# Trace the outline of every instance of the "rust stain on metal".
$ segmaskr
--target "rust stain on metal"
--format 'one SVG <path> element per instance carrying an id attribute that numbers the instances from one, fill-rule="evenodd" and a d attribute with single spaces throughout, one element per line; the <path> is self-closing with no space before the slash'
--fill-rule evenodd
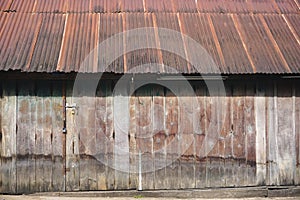
<path id="1" fill-rule="evenodd" d="M 247 56 L 253 69 L 253 72 L 256 73 L 257 71 L 252 59 L 249 53 L 245 43 L 244 41 L 244 37 L 243 32 L 240 26 L 236 15 L 232 14 L 231 15 L 231 16 L 233 20 L 233 22 L 239 35 L 243 46 Z"/>
<path id="2" fill-rule="evenodd" d="M 225 67 L 226 66 L 224 57 L 222 51 L 218 38 L 216 32 L 215 28 L 211 19 L 211 17 L 212 16 L 208 15 L 206 16 L 209 24 L 209 26 L 211 30 L 212 36 L 216 45 L 217 50 L 221 63 L 221 65 Z"/>
<path id="3" fill-rule="evenodd" d="M 158 32 L 158 29 L 156 17 L 154 14 L 151 14 L 153 22 L 154 31 L 155 37 L 156 46 L 158 47 L 158 54 L 159 64 L 161 64 L 162 68 L 161 66 L 161 71 L 160 71 L 161 73 L 165 72 L 165 70 L 163 64 L 163 60 L 161 48 L 160 43 Z"/>
<path id="4" fill-rule="evenodd" d="M 285 68 L 288 72 L 292 72 L 291 71 L 288 64 L 283 55 L 280 49 L 271 32 L 263 16 L 264 15 L 259 15 L 259 17 L 264 27 L 264 29 L 265 29 L 269 39 L 270 39 L 272 43 L 275 48 L 276 52 L 278 53 L 283 64 Z"/>
<path id="5" fill-rule="evenodd" d="M 297 33 L 291 24 L 287 19 L 287 17 L 283 14 L 282 16 L 289 28 L 293 35 L 297 41 L 300 46 L 300 40 L 298 35 L 297 34 Z"/>
<path id="6" fill-rule="evenodd" d="M 66 16 L 64 27 L 63 35 L 62 39 L 62 43 L 59 54 L 58 60 L 57 64 L 58 63 L 56 70 L 59 71 L 63 70 L 62 69 L 62 67 L 63 63 L 61 63 L 62 61 L 62 56 L 64 56 L 64 54 L 62 54 L 66 51 L 64 50 L 66 47 L 65 41 L 66 35 L 66 34 L 68 18 L 69 15 L 68 14 L 64 15 Z"/>

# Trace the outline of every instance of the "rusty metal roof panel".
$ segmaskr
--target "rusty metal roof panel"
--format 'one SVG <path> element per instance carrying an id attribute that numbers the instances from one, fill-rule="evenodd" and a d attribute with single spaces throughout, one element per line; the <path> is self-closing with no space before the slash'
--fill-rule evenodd
<path id="1" fill-rule="evenodd" d="M 78 12 L 82 13 L 91 11 L 90 10 L 90 0 L 66 0 L 66 11 L 68 12 L 72 12 L 70 13 L 74 12 L 78 13 Z"/>
<path id="2" fill-rule="evenodd" d="M 125 12 L 144 12 L 144 9 L 143 0 L 133 0 L 127 1 L 129 0 L 123 0 L 122 3 L 123 3 L 123 7 L 122 11 Z"/>
<path id="3" fill-rule="evenodd" d="M 3 32 L 1 33 L 0 44 L 1 48 L 0 53 L 0 68 L 4 70 L 10 70 L 8 69 L 18 70 L 20 69 L 24 71 L 28 71 L 31 58 L 36 40 L 42 20 L 37 14 L 25 14 L 19 13 L 7 14 L 5 13 L 7 21 L 3 28 Z"/>
<path id="4" fill-rule="evenodd" d="M 27 13 L 33 12 L 33 9 L 35 4 L 35 0 L 13 0 L 13 1 L 10 7 L 10 10 L 15 10 L 17 12 L 29 12 Z"/>
<path id="5" fill-rule="evenodd" d="M 31 61 L 29 71 L 44 72 L 52 72 L 56 71 L 57 63 L 58 65 L 58 60 L 62 42 L 66 15 L 60 14 L 44 14 L 42 16 L 43 20 L 35 46 L 35 47 Z"/>
<path id="6" fill-rule="evenodd" d="M 197 12 L 197 8 L 196 1 L 194 0 L 183 0 L 185 1 L 179 0 L 173 0 L 174 10 L 177 12 Z"/>
<path id="7" fill-rule="evenodd" d="M 215 29 L 218 41 L 220 45 L 225 62 L 226 68 L 222 69 L 224 73 L 239 73 L 243 70 L 243 73 L 253 73 L 254 71 L 248 58 L 242 43 L 241 39 L 233 21 L 231 15 L 217 14 L 211 14 L 211 18 Z"/>
<path id="8" fill-rule="evenodd" d="M 158 1 L 152 0 L 144 0 L 145 4 L 145 8 L 146 12 L 174 12 L 173 0 L 162 0 Z"/>
<path id="9" fill-rule="evenodd" d="M 11 4 L 13 0 L 1 0 L 0 3 L 0 11 L 9 10 Z"/>
<path id="10" fill-rule="evenodd" d="M 251 9 L 249 1 L 245 0 L 198 0 L 197 3 L 198 10 L 201 12 L 209 12 L 222 13 L 233 12 L 246 13 L 250 12 Z"/>
<path id="11" fill-rule="evenodd" d="M 246 45 L 247 51 L 254 65 L 255 71 L 258 73 L 269 73 L 271 72 L 276 73 L 280 73 L 284 72 L 285 73 L 290 72 L 284 68 L 284 64 L 280 58 L 273 45 L 261 21 L 259 16 L 255 15 L 237 15 L 237 22 L 239 26 L 243 41 Z"/>
<path id="12" fill-rule="evenodd" d="M 83 62 L 92 50 L 96 47 L 97 43 L 97 38 L 99 19 L 99 14 L 94 14 L 88 13 L 90 14 L 68 14 L 66 18 L 66 24 L 64 32 L 64 36 L 62 42 L 62 48 L 59 57 L 57 70 L 65 72 L 77 71 L 92 72 L 96 68 L 96 64 L 93 59 L 87 68 L 87 66 L 82 67 Z"/>
<path id="13" fill-rule="evenodd" d="M 300 15 L 296 15 L 292 14 L 290 15 L 284 15 L 287 19 L 288 23 L 292 24 L 291 25 L 291 28 L 295 30 L 295 33 L 298 37 L 300 39 Z"/>
<path id="14" fill-rule="evenodd" d="M 91 10 L 92 12 L 109 13 L 118 13 L 122 11 L 122 2 L 118 0 L 91 0 Z"/>
<path id="15" fill-rule="evenodd" d="M 192 66 L 193 72 L 210 73 L 213 71 L 217 72 L 217 70 L 223 71 L 223 66 L 221 62 L 213 36 L 209 21 L 208 19 L 209 15 L 205 14 L 196 14 L 184 13 L 180 15 L 180 21 L 182 25 L 183 33 L 191 39 L 195 40 L 196 44 L 186 38 L 185 43 L 187 54 L 188 59 L 194 61 L 199 61 L 196 66 Z M 208 58 L 201 58 L 201 56 L 208 56 L 203 53 L 198 51 L 199 44 L 203 49 L 206 53 L 207 52 L 210 57 L 214 62 L 216 66 L 211 66 L 203 61 Z M 213 69 L 217 66 L 217 69 Z"/>
<path id="16" fill-rule="evenodd" d="M 257 13 L 279 13 L 279 10 L 274 0 L 250 0 L 251 4 L 252 12 Z"/>
<path id="17" fill-rule="evenodd" d="M 300 45 L 299 41 L 297 41 L 295 37 L 289 28 L 283 17 L 279 15 L 266 15 L 265 14 L 264 19 L 267 25 L 270 30 L 273 37 L 274 37 L 275 41 L 279 48 L 279 50 L 283 55 L 285 60 L 288 65 L 287 67 L 289 68 L 291 72 L 298 73 L 300 72 Z M 299 23 L 298 21 L 298 27 L 299 25 L 300 21 Z"/>
<path id="18" fill-rule="evenodd" d="M 179 23 L 178 22 L 177 15 L 173 13 L 166 14 L 164 13 L 155 13 L 155 19 L 157 23 L 157 26 L 161 31 L 158 32 L 159 42 L 160 40 L 160 46 L 162 50 L 162 58 L 164 66 L 164 72 L 169 73 L 190 73 L 189 65 L 186 59 L 186 57 L 183 40 L 179 33 L 181 32 Z M 173 30 L 175 32 L 169 32 L 167 33 L 163 30 L 161 28 Z M 173 52 L 176 52 L 181 55 L 184 55 L 184 58 L 180 57 Z"/>
<path id="19" fill-rule="evenodd" d="M 103 53 L 108 53 L 114 54 L 120 50 L 120 51 L 124 52 L 124 40 L 123 35 L 117 34 L 123 32 L 123 18 L 122 14 L 118 13 L 119 14 L 100 14 L 99 33 L 98 38 L 98 44 L 102 44 L 103 42 L 109 38 L 114 37 L 114 39 L 109 41 L 108 40 L 108 45 L 106 45 L 107 50 L 100 47 L 98 49 L 99 60 L 98 61 L 98 65 L 97 71 L 104 72 L 108 72 L 123 73 L 124 71 L 124 56 L 122 55 L 117 58 L 111 63 L 107 63 L 107 66 L 103 64 L 105 64 L 102 59 L 106 59 L 107 58 L 103 58 Z"/>
<path id="20" fill-rule="evenodd" d="M 36 3 L 34 7 L 33 12 L 35 12 L 42 13 L 40 12 L 47 13 L 57 13 L 66 12 L 67 2 L 67 1 L 58 0 L 54 0 L 48 1 L 50 0 L 36 0 Z"/>
<path id="21" fill-rule="evenodd" d="M 162 62 L 159 58 L 160 51 L 159 50 L 159 46 L 153 30 L 147 29 L 140 31 L 145 34 L 132 36 L 127 34 L 129 32 L 126 32 L 125 49 L 125 57 L 126 63 L 124 71 L 128 73 L 151 73 L 164 72 L 160 65 L 155 64 L 162 64 Z M 154 27 L 152 16 L 154 14 L 148 13 L 147 14 L 141 13 L 124 13 L 125 27 L 125 31 L 134 30 L 138 28 L 140 29 L 148 27 Z M 150 48 L 144 48 L 135 50 L 130 52 L 131 49 L 136 49 L 136 47 L 143 47 L 141 46 L 152 47 L 156 47 L 156 49 Z"/>
<path id="22" fill-rule="evenodd" d="M 295 1 L 291 0 L 275 0 L 279 8 L 282 13 L 300 13 L 300 11 Z"/>

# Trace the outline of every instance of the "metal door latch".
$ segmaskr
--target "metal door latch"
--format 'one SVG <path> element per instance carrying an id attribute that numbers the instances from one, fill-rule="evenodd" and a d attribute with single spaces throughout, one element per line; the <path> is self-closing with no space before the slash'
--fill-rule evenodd
<path id="1" fill-rule="evenodd" d="M 67 103 L 66 102 L 66 107 L 65 105 L 66 109 L 71 109 L 72 116 L 73 115 L 75 114 L 75 110 L 79 107 L 76 105 L 76 103 L 71 104 Z"/>

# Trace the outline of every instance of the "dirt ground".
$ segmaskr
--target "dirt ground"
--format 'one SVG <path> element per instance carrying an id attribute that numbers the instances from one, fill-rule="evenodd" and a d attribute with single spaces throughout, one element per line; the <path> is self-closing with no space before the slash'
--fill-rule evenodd
<path id="1" fill-rule="evenodd" d="M 21 195 L 17 196 L 9 195 L 0 195 L 0 200 L 50 200 L 138 200 L 136 199 L 149 200 L 185 200 L 187 199 L 173 198 L 148 198 L 140 196 L 134 197 L 84 197 L 63 197 L 43 196 L 33 196 Z M 300 198 L 300 197 L 282 197 L 278 198 L 230 198 L 220 199 L 220 200 L 272 200 L 299 200 Z M 194 200 L 206 200 L 203 198 L 191 198 Z M 219 199 L 220 198 L 214 198 L 210 200 L 219 200 Z"/>

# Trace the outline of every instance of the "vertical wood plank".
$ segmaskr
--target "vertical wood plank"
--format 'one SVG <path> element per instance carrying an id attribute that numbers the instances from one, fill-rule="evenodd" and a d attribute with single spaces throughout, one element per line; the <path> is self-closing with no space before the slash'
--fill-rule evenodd
<path id="1" fill-rule="evenodd" d="M 153 109 L 154 110 L 153 129 L 154 133 L 153 138 L 153 143 L 154 159 L 155 161 L 154 166 L 155 170 L 154 187 L 156 189 L 162 189 L 166 188 L 165 181 L 164 181 L 166 177 L 166 145 L 165 147 L 166 141 L 165 120 L 165 105 L 164 88 L 160 86 L 156 86 L 153 90 L 153 104 L 154 102 Z"/>
<path id="2" fill-rule="evenodd" d="M 115 189 L 115 182 L 114 155 L 114 141 L 115 143 L 114 136 L 114 118 L 113 97 L 113 81 L 108 81 L 108 83 L 106 89 L 106 114 L 107 112 L 106 119 L 106 136 L 108 139 L 106 143 L 106 154 L 107 166 L 106 170 L 107 178 L 106 176 L 107 184 L 107 189 L 110 190 Z"/>
<path id="3" fill-rule="evenodd" d="M 79 96 L 77 100 L 78 104 L 78 115 L 76 116 L 78 120 L 76 125 L 79 132 L 79 149 L 80 159 L 79 163 L 80 179 L 80 190 L 95 190 L 97 185 L 96 169 L 95 162 L 95 149 L 96 145 L 95 141 L 96 137 L 95 130 L 95 100 L 94 93 L 89 91 L 87 86 L 83 92 Z"/>
<path id="4" fill-rule="evenodd" d="M 203 155 L 203 148 L 204 144 L 204 140 L 206 133 L 206 121 L 207 117 L 206 112 L 206 90 L 204 85 L 201 85 L 196 87 L 195 92 L 197 96 L 198 104 L 200 109 L 199 112 L 194 113 L 199 116 L 194 116 L 194 119 L 199 122 L 199 128 L 197 131 L 197 126 L 194 126 L 194 131 L 196 132 L 195 141 L 196 160 L 195 161 L 195 170 L 196 188 L 202 188 L 206 187 L 206 157 L 200 156 Z M 194 123 L 197 124 L 197 122 Z"/>
<path id="5" fill-rule="evenodd" d="M 136 91 L 136 95 L 137 101 L 136 100 L 137 122 L 137 132 L 136 136 L 137 146 L 137 151 L 139 155 L 141 152 L 141 162 L 139 159 L 137 164 L 138 168 L 141 163 L 142 177 L 142 188 L 146 190 L 147 189 L 154 189 L 154 173 L 153 150 L 153 139 L 152 135 L 153 131 L 153 110 L 152 99 L 153 91 L 151 86 L 144 86 Z"/>
<path id="6" fill-rule="evenodd" d="M 179 110 L 180 115 L 179 116 L 179 131 L 180 135 L 179 140 L 179 150 L 178 154 L 180 157 L 179 162 L 180 160 L 180 179 L 179 177 L 180 185 L 179 183 L 180 188 L 195 188 L 195 170 L 194 165 L 195 167 L 194 150 L 195 145 L 194 138 L 193 118 L 194 108 L 194 100 L 196 100 L 192 95 L 186 92 L 187 88 L 180 87 L 179 90 Z"/>
<path id="7" fill-rule="evenodd" d="M 125 87 L 114 91 L 113 100 L 113 107 L 116 112 L 113 112 L 114 118 L 114 126 L 113 124 L 114 132 L 114 152 L 115 174 L 115 189 L 128 189 L 129 183 L 129 169 L 130 165 L 129 148 L 129 114 L 128 116 L 129 110 L 129 101 L 127 84 L 122 85 L 118 85 L 118 87 Z"/>
<path id="8" fill-rule="evenodd" d="M 166 97 L 165 103 L 165 107 L 166 112 L 165 115 L 166 136 L 167 134 L 166 141 L 166 175 L 165 184 L 166 188 L 164 189 L 178 189 L 180 185 L 179 174 L 179 157 L 178 153 L 179 147 L 179 142 L 178 138 L 179 138 L 178 132 L 179 120 L 179 106 L 177 97 L 170 91 L 168 89 L 166 92 L 165 99 Z"/>
<path id="9" fill-rule="evenodd" d="M 256 175 L 256 170 L 255 166 L 256 158 L 256 136 L 255 121 L 254 104 L 255 88 L 255 84 L 251 83 L 250 83 L 246 85 L 245 107 L 244 111 L 245 119 L 245 140 L 246 162 L 247 166 L 246 175 L 247 179 L 245 182 L 248 186 L 252 186 L 255 185 Z"/>
<path id="10" fill-rule="evenodd" d="M 106 167 L 107 167 L 106 152 L 106 144 L 109 139 L 106 135 L 107 123 L 106 124 L 107 119 L 106 96 L 106 83 L 103 81 L 101 81 L 97 90 L 96 97 L 96 114 L 95 112 L 96 118 L 96 148 L 97 164 L 96 168 L 97 174 L 97 189 L 100 190 L 106 190 L 107 188 Z"/>
<path id="11" fill-rule="evenodd" d="M 234 176 L 235 180 L 234 181 L 236 186 L 243 186 L 245 185 L 246 169 L 246 164 L 245 143 L 245 136 L 244 123 L 245 125 L 244 105 L 245 87 L 244 85 L 239 83 L 240 84 L 235 84 L 233 88 L 233 146 L 234 168 Z"/>
<path id="12" fill-rule="evenodd" d="M 1 156 L 2 160 L 1 167 L 2 171 L 1 175 L 2 179 L 2 191 L 6 193 L 17 193 L 17 184 L 16 186 L 17 181 L 16 160 L 17 151 L 16 150 L 16 126 L 17 120 L 16 116 L 17 110 L 17 104 L 16 81 L 6 81 L 2 83 L 2 112 L 6 117 L 1 117 L 1 127 L 2 139 L 1 143 L 2 149 Z"/>
<path id="13" fill-rule="evenodd" d="M 279 180 L 278 168 L 278 164 L 277 156 L 278 152 L 277 137 L 277 120 L 278 122 L 277 115 L 277 85 L 272 82 L 267 84 L 266 96 L 267 100 L 266 104 L 267 114 L 267 168 L 267 184 L 270 185 L 277 185 Z"/>
<path id="14" fill-rule="evenodd" d="M 255 105 L 256 131 L 257 129 L 256 136 L 256 178 L 257 176 L 256 184 L 259 185 L 264 185 L 266 182 L 266 116 L 265 107 L 266 103 L 265 94 L 265 88 L 261 85 L 257 84 L 256 88 Z"/>
<path id="15" fill-rule="evenodd" d="M 65 187 L 65 183 L 64 178 L 65 180 L 65 173 L 64 164 L 65 160 L 64 155 L 64 140 L 65 135 L 63 132 L 64 121 L 63 123 L 64 118 L 63 113 L 64 115 L 63 94 L 63 82 L 61 81 L 53 81 L 52 84 L 52 95 L 51 99 L 52 103 L 51 105 L 52 115 L 52 138 L 53 158 L 52 173 L 52 183 L 53 191 L 64 191 Z"/>
<path id="16" fill-rule="evenodd" d="M 295 180 L 295 184 L 299 185 L 300 183 L 300 122 L 299 124 L 300 118 L 300 92 L 299 81 L 295 81 L 294 83 L 295 91 L 295 127 L 295 131 L 296 155 L 296 171 Z"/>
<path id="17" fill-rule="evenodd" d="M 76 130 L 76 126 L 77 122 L 76 120 L 77 110 L 67 109 L 66 114 L 66 126 L 67 130 L 66 141 L 66 189 L 67 191 L 71 191 L 78 190 L 79 188 L 79 145 L 78 130 Z M 77 102 L 77 98 L 80 98 L 78 97 L 73 97 L 73 84 L 71 81 L 66 83 L 66 102 L 71 105 Z"/>
<path id="18" fill-rule="evenodd" d="M 279 184 L 285 185 L 294 184 L 294 176 L 296 163 L 295 158 L 296 158 L 295 149 L 295 133 L 293 127 L 293 95 L 292 86 L 290 82 L 286 81 L 284 82 L 279 82 L 277 86 L 277 95 L 278 127 L 277 137 L 278 153 L 279 182 Z"/>
<path id="19" fill-rule="evenodd" d="M 25 82 L 26 81 L 18 81 L 18 95 L 17 106 L 18 110 L 17 124 L 18 129 L 17 130 L 17 193 L 29 193 L 32 189 L 34 192 L 34 188 L 31 188 L 31 182 L 34 182 L 35 164 L 32 158 L 33 154 L 34 140 L 32 140 L 31 134 L 34 134 L 34 132 L 30 132 L 32 124 L 31 123 L 31 97 L 34 96 L 34 86 L 33 82 L 29 81 Z M 33 168 L 33 170 L 30 169 Z"/>
<path id="20" fill-rule="evenodd" d="M 137 152 L 137 143 L 136 141 L 137 127 L 136 102 L 137 97 L 136 99 L 134 88 L 134 83 L 131 83 L 130 88 L 130 93 L 131 95 L 129 101 L 130 124 L 129 127 L 129 139 L 130 165 L 129 185 L 129 189 L 136 189 L 138 186 L 138 182 L 137 178 L 138 178 L 137 174 L 138 170 L 137 159 L 138 159 Z"/>

